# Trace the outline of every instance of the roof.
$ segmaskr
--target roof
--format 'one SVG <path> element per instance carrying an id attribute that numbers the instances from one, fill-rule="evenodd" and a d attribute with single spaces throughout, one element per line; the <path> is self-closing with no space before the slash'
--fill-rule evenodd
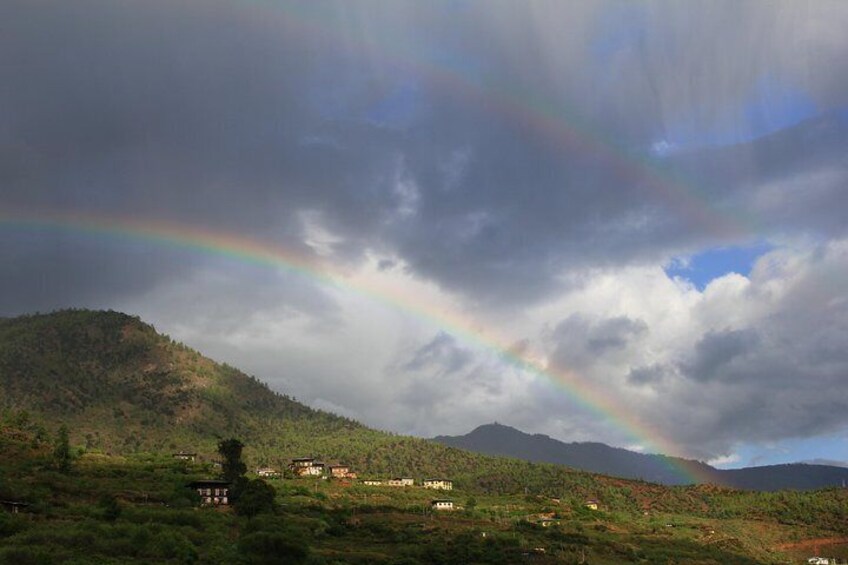
<path id="1" fill-rule="evenodd" d="M 189 487 L 212 486 L 217 486 L 219 487 L 224 486 L 228 487 L 231 486 L 231 482 L 226 480 L 216 479 L 204 479 L 202 480 L 197 480 L 190 483 Z"/>
<path id="2" fill-rule="evenodd" d="M 449 479 L 441 478 L 428 478 L 423 480 L 425 481 L 423 482 L 453 482 Z"/>
<path id="3" fill-rule="evenodd" d="M 30 505 L 29 503 L 21 501 L 4 500 L 0 500 L 0 504 L 10 506 L 14 506 L 25 507 Z"/>
<path id="4" fill-rule="evenodd" d="M 451 503 L 451 505 L 454 501 L 450 499 L 433 499 L 435 500 L 431 500 L 431 504 L 444 503 Z"/>
<path id="5" fill-rule="evenodd" d="M 302 462 L 309 461 L 313 461 L 316 459 L 313 457 L 304 457 L 300 458 L 293 458 L 292 460 L 293 462 L 304 461 Z"/>

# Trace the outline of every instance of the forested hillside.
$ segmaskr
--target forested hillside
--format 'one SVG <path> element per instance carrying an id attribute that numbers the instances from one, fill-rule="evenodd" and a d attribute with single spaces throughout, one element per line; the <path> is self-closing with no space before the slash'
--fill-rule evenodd
<path id="1" fill-rule="evenodd" d="M 373 430 L 353 421 L 304 406 L 289 397 L 275 393 L 258 380 L 228 366 L 219 364 L 155 331 L 153 327 L 122 313 L 73 310 L 0 321 L 0 403 L 7 412 L 25 412 L 54 431 L 64 423 L 70 428 L 72 440 L 86 449 L 116 454 L 149 452 L 195 451 L 208 460 L 214 457 L 216 442 L 223 437 L 240 437 L 248 447 L 246 454 L 252 464 L 283 465 L 289 458 L 306 455 L 349 463 L 361 475 L 451 476 L 461 486 L 488 492 L 519 492 L 525 490 L 559 495 L 567 487 L 575 497 L 594 496 L 606 488 L 605 479 L 553 465 L 539 465 L 518 460 L 479 455 L 427 441 Z"/>

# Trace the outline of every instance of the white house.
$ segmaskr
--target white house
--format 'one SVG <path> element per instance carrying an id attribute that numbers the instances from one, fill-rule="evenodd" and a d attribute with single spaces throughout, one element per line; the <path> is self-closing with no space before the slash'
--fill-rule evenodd
<path id="1" fill-rule="evenodd" d="M 439 511 L 449 511 L 454 509 L 454 504 L 452 500 L 444 499 L 431 500 L 431 509 Z"/>
<path id="2" fill-rule="evenodd" d="M 439 478 L 433 478 L 429 479 L 424 479 L 423 484 L 424 488 L 438 489 L 443 490 L 452 490 L 452 481 L 447 479 Z"/>

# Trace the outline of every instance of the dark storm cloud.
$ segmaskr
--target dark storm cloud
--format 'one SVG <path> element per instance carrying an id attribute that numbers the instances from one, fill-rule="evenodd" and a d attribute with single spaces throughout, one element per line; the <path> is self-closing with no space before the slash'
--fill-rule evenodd
<path id="1" fill-rule="evenodd" d="M 822 67 L 846 54 L 846 40 L 826 24 L 844 19 L 843 8 L 835 4 L 800 12 L 768 3 L 644 4 L 609 2 L 563 3 L 334 3 L 143 2 L 118 4 L 93 1 L 71 3 L 5 3 L 1 14 L 5 23 L 0 120 L 4 204 L 30 208 L 79 209 L 197 223 L 299 246 L 305 238 L 299 212 L 316 211 L 339 240 L 333 250 L 338 261 L 356 261 L 367 247 L 403 258 L 412 271 L 478 301 L 506 305 L 541 299 L 560 285 L 563 270 L 653 260 L 715 241 L 716 223 L 765 183 L 789 183 L 803 173 L 822 173 L 816 199 L 806 207 L 784 206 L 768 191 L 754 206 L 769 229 L 844 228 L 836 217 L 845 193 L 835 189 L 844 178 L 845 121 L 831 120 L 814 151 L 788 151 L 817 126 L 802 127 L 790 141 L 748 143 L 690 163 L 683 156 L 648 165 L 652 145 L 694 115 L 696 133 L 713 124 L 740 123 L 740 108 L 761 106 L 768 115 L 768 99 L 757 99 L 757 77 L 770 76 L 801 89 L 823 111 L 846 103 L 846 87 Z M 662 191 L 700 188 L 713 194 L 706 213 L 690 215 Z M 657 166 L 680 170 L 704 186 L 667 188 L 652 170 Z M 809 54 L 801 69 L 789 53 L 800 45 Z M 752 45 L 747 31 L 762 24 L 760 40 Z M 785 39 L 787 26 L 795 31 L 795 42 Z"/>

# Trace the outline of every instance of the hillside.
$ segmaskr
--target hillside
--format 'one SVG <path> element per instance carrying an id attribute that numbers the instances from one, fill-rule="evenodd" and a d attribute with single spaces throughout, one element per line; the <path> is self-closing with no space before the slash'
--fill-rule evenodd
<path id="1" fill-rule="evenodd" d="M 529 461 L 559 464 L 590 472 L 671 485 L 682 484 L 683 478 L 669 467 L 670 462 L 681 464 L 697 469 L 699 476 L 710 476 L 712 483 L 735 488 L 768 491 L 787 489 L 815 489 L 839 486 L 848 481 L 848 469 L 834 466 L 802 464 L 775 465 L 729 470 L 720 470 L 700 462 L 652 454 L 643 454 L 594 442 L 579 442 L 565 443 L 540 434 L 527 434 L 516 429 L 495 423 L 481 426 L 462 436 L 438 436 L 433 440 L 442 444 L 485 454 L 519 458 Z"/>
<path id="2" fill-rule="evenodd" d="M 0 321 L 0 501 L 23 501 L 26 505 L 20 517 L 0 512 L 0 562 L 31 563 L 88 562 L 93 558 L 103 563 L 192 562 L 258 563 L 275 554 L 277 562 L 342 563 L 586 563 L 684 562 L 693 564 L 786 562 L 806 555 L 809 547 L 826 547 L 835 555 L 848 556 L 848 489 L 762 493 L 705 485 L 672 487 L 587 473 L 559 466 L 477 454 L 427 441 L 372 430 L 350 420 L 308 408 L 235 369 L 215 363 L 160 334 L 136 318 L 113 312 L 67 311 Z M 289 458 L 307 453 L 350 463 L 360 476 L 450 476 L 456 488 L 448 495 L 459 505 L 457 511 L 445 514 L 429 511 L 434 492 L 421 488 L 371 487 L 358 482 L 293 478 L 273 479 L 275 509 L 253 520 L 224 509 L 197 509 L 188 482 L 217 473 L 211 463 L 219 437 L 237 436 L 246 444 L 245 457 L 249 470 L 266 463 L 280 466 Z M 55 463 L 56 429 L 63 424 L 70 428 L 74 447 L 72 468 L 64 472 Z M 202 460 L 191 464 L 171 458 L 172 451 L 197 450 Z M 312 556 L 295 561 L 280 556 L 280 550 Z M 589 498 L 599 501 L 597 511 L 585 507 Z"/>
<path id="3" fill-rule="evenodd" d="M 87 450 L 123 455 L 144 452 L 169 453 L 180 450 L 197 451 L 203 460 L 213 460 L 218 439 L 235 436 L 247 443 L 246 455 L 252 464 L 283 466 L 291 458 L 309 454 L 331 461 L 345 461 L 362 475 L 423 477 L 449 475 L 461 486 L 483 492 L 529 492 L 560 494 L 567 486 L 575 499 L 594 496 L 610 488 L 613 480 L 551 465 L 538 465 L 517 460 L 478 455 L 425 440 L 376 431 L 348 419 L 312 409 L 270 390 L 265 384 L 233 368 L 216 363 L 159 333 L 138 319 L 121 313 L 72 310 L 0 321 L 0 411 L 25 412 L 54 431 L 63 423 L 70 428 L 72 440 Z M 686 494 L 675 503 L 690 505 Z"/>

